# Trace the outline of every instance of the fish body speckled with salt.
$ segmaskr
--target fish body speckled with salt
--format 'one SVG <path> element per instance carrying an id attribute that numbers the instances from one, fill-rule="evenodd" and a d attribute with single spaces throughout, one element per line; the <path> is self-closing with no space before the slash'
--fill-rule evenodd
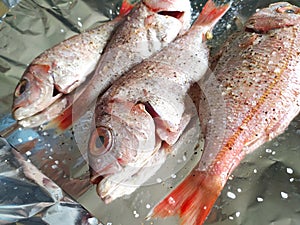
<path id="1" fill-rule="evenodd" d="M 89 147 L 89 163 L 92 171 L 91 182 L 98 184 L 97 190 L 99 195 L 105 202 L 109 202 L 123 195 L 126 190 L 119 188 L 120 184 L 135 177 L 151 177 L 165 160 L 157 161 L 156 168 L 144 169 L 144 164 L 157 160 L 157 155 L 161 154 L 164 158 L 176 143 L 190 120 L 191 116 L 187 109 L 186 99 L 188 90 L 192 84 L 200 79 L 205 73 L 208 68 L 208 49 L 205 42 L 207 34 L 227 11 L 230 5 L 216 6 L 213 1 L 209 0 L 188 32 L 175 40 L 162 50 L 131 69 L 119 79 L 106 91 L 104 95 L 99 97 L 95 110 L 95 120 L 96 128 L 91 137 Z M 135 183 L 133 187 L 139 187 L 140 183 Z"/>
<path id="2" fill-rule="evenodd" d="M 61 110 L 67 103 L 65 96 L 82 84 L 87 78 L 90 73 L 94 70 L 103 50 L 116 27 L 124 20 L 124 17 L 133 6 L 128 4 L 125 0 L 120 11 L 120 15 L 113 20 L 102 24 L 92 29 L 71 37 L 52 47 L 46 50 L 32 61 L 22 76 L 15 90 L 12 111 L 14 117 L 23 127 L 34 127 L 39 125 L 53 117 L 57 116 L 57 111 Z M 59 102 L 56 107 L 52 107 L 51 110 L 47 108 L 55 102 Z M 38 116 L 34 119 L 35 114 L 44 114 L 44 117 Z"/>
<path id="3" fill-rule="evenodd" d="M 245 29 L 227 46 L 219 60 L 212 74 L 201 82 L 203 91 L 199 110 L 205 136 L 205 147 L 199 163 L 183 182 L 160 203 L 155 207 L 152 213 L 156 216 L 164 217 L 177 214 L 183 219 L 181 224 L 196 225 L 202 225 L 223 188 L 230 174 L 239 164 L 246 154 L 252 152 L 264 143 L 272 139 L 283 132 L 300 110 L 300 8 L 285 2 L 271 4 L 268 8 L 261 9 L 248 19 L 245 25 Z"/>
<path id="4" fill-rule="evenodd" d="M 51 127 L 58 128 L 58 130 L 63 131 L 70 127 L 91 108 L 98 96 L 102 94 L 111 84 L 125 73 L 129 69 L 133 66 L 139 63 L 164 47 L 174 40 L 177 36 L 183 34 L 190 28 L 191 20 L 191 8 L 189 0 L 164 0 L 160 1 L 152 0 L 142 0 L 136 7 L 126 18 L 123 24 L 117 29 L 107 45 L 105 53 L 101 58 L 95 70 L 93 78 L 85 85 L 86 89 L 76 97 L 68 101 L 68 105 L 57 118 L 54 119 L 47 127 Z"/>

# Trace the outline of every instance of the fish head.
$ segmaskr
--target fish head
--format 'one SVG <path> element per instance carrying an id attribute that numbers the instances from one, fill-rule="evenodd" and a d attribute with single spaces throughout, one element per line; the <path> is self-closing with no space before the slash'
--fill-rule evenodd
<path id="1" fill-rule="evenodd" d="M 151 11 L 155 13 L 161 17 L 164 17 L 165 23 L 167 23 L 170 21 L 178 24 L 179 28 L 180 26 L 179 33 L 181 34 L 185 33 L 190 27 L 191 23 L 191 13 L 192 9 L 191 8 L 190 1 L 188 0 L 143 0 L 143 2 Z M 170 27 L 172 26 L 171 24 Z"/>
<path id="2" fill-rule="evenodd" d="M 145 162 L 158 147 L 161 144 L 156 142 L 155 125 L 152 117 L 145 109 L 144 104 L 135 104 L 119 100 L 117 104 L 112 103 L 108 104 L 109 112 L 98 116 L 99 120 L 96 119 L 96 126 L 90 138 L 89 142 L 88 159 L 91 172 L 91 183 L 99 183 L 104 177 L 118 173 L 126 167 L 138 168 L 143 166 Z"/>
<path id="3" fill-rule="evenodd" d="M 268 31 L 282 28 L 287 27 L 298 25 L 300 24 L 300 8 L 296 6 L 286 2 L 280 2 L 269 5 L 269 7 L 258 10 L 257 12 L 250 17 L 246 24 L 246 29 L 250 31 L 264 33 L 268 32 Z"/>
<path id="4" fill-rule="evenodd" d="M 54 101 L 61 96 L 61 94 L 57 94 L 55 90 L 53 79 L 49 74 L 50 70 L 50 66 L 48 65 L 34 64 L 29 66 L 23 75 L 20 81 L 15 90 L 13 103 L 12 110 L 14 118 L 19 121 L 32 116 L 43 110 L 49 106 Z"/>

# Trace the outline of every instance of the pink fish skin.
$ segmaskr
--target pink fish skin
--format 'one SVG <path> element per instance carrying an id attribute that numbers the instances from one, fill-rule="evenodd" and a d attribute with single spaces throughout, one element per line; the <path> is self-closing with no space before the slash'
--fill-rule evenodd
<path id="1" fill-rule="evenodd" d="M 116 31 L 106 47 L 106 53 L 101 58 L 94 73 L 93 79 L 84 86 L 88 87 L 81 93 L 73 99 L 68 101 L 67 107 L 61 113 L 58 117 L 51 121 L 45 129 L 50 128 L 57 128 L 58 131 L 63 131 L 72 126 L 72 124 L 85 114 L 86 110 L 92 107 L 99 94 L 101 94 L 117 79 L 129 69 L 143 60 L 158 51 L 172 41 L 179 35 L 185 32 L 189 29 L 191 21 L 191 8 L 189 0 L 165 0 L 161 1 L 151 0 L 143 0 L 137 6 L 126 18 L 125 22 Z"/>
<path id="2" fill-rule="evenodd" d="M 43 111 L 56 101 L 62 102 L 58 108 L 62 108 L 64 95 L 68 94 L 84 82 L 90 73 L 94 70 L 106 44 L 116 27 L 124 20 L 124 16 L 134 7 L 124 0 L 118 17 L 113 20 L 77 35 L 71 37 L 45 51 L 33 60 L 22 76 L 15 90 L 12 111 L 14 117 L 22 126 L 31 127 L 40 125 L 37 120 L 31 121 L 31 117 Z M 56 115 L 52 111 L 45 116 L 48 119 Z"/>
<path id="3" fill-rule="evenodd" d="M 201 81 L 202 92 L 199 110 L 205 136 L 205 142 L 204 151 L 199 163 L 177 188 L 155 207 L 151 213 L 155 216 L 166 217 L 172 215 L 179 214 L 181 218 L 181 224 L 196 225 L 202 225 L 232 172 L 239 164 L 246 154 L 250 153 L 266 142 L 272 139 L 283 132 L 300 110 L 300 8 L 285 2 L 279 2 L 260 10 L 248 19 L 243 31 L 225 49 L 214 70 L 207 79 Z"/>
<path id="4" fill-rule="evenodd" d="M 99 185 L 97 190 L 100 197 L 105 200 L 111 200 L 111 196 L 107 196 L 109 185 L 102 185 L 102 178 L 119 173 L 130 167 L 139 168 L 140 162 L 143 155 L 148 154 L 150 159 L 152 153 L 159 152 L 169 152 L 190 120 L 190 116 L 186 111 L 185 98 L 190 85 L 199 80 L 205 73 L 208 67 L 208 49 L 205 43 L 207 34 L 228 10 L 229 5 L 217 7 L 212 0 L 209 0 L 189 31 L 172 42 L 160 51 L 132 68 L 112 85 L 103 96 L 99 96 L 95 110 L 95 120 L 96 128 L 92 135 L 89 145 L 89 162 L 91 169 L 91 182 Z M 123 178 L 128 174 L 124 173 Z M 100 189 L 105 186 L 105 190 Z"/>

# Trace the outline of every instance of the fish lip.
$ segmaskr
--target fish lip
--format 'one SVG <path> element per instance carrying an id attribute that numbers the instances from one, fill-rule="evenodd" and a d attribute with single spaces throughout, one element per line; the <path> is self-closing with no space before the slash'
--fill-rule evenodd
<path id="1" fill-rule="evenodd" d="M 262 34 L 266 34 L 267 32 L 268 31 L 258 30 L 260 29 L 255 29 L 254 26 L 249 26 L 251 25 L 247 26 L 246 26 L 244 30 L 246 31 L 244 32 L 253 33 Z"/>
<path id="2" fill-rule="evenodd" d="M 90 169 L 90 175 L 91 173 L 90 179 L 90 183 L 93 184 L 98 184 L 104 179 L 104 175 L 99 174 L 95 172 L 97 174 L 93 175 L 92 175 L 94 171 L 91 167 Z"/>
<path id="3" fill-rule="evenodd" d="M 182 19 L 185 14 L 185 11 L 177 10 L 168 10 L 164 9 L 160 10 L 153 9 L 149 6 L 148 6 L 145 4 L 148 9 L 152 12 L 159 14 L 157 15 L 165 16 L 169 16 L 174 18 L 182 22 L 183 19 Z"/>
<path id="4" fill-rule="evenodd" d="M 29 105 L 22 106 L 24 105 L 20 103 L 18 104 L 14 104 L 12 108 L 12 114 L 14 119 L 18 121 L 20 121 L 28 119 L 31 117 L 41 115 L 39 114 L 43 114 L 43 112 L 47 111 L 47 108 L 54 104 L 59 99 L 63 98 L 63 96 L 66 96 L 62 93 L 61 93 L 59 94 L 58 94 L 54 97 L 51 99 L 50 104 L 45 107 L 44 106 L 42 110 L 35 110 L 30 113 L 30 110 L 34 109 L 32 108 L 34 107 Z"/>
<path id="5" fill-rule="evenodd" d="M 105 167 L 100 170 L 96 171 L 91 165 L 89 166 L 90 176 L 90 182 L 93 184 L 98 184 L 106 177 L 114 174 L 121 171 L 122 167 L 117 160 L 113 162 L 112 162 Z"/>
<path id="6" fill-rule="evenodd" d="M 28 109 L 27 108 L 26 106 L 25 108 L 23 107 L 18 105 L 16 106 L 12 109 L 12 114 L 14 119 L 18 121 L 21 121 L 35 115 L 37 113 L 29 113 Z"/>

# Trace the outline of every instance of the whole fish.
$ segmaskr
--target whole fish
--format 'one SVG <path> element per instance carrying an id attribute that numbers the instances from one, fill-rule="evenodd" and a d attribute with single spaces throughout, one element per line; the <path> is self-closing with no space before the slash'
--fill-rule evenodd
<path id="1" fill-rule="evenodd" d="M 285 2 L 278 2 L 260 10 L 254 14 L 247 20 L 244 30 L 226 47 L 213 72 L 208 78 L 201 81 L 202 91 L 199 111 L 205 135 L 205 142 L 204 151 L 199 163 L 177 188 L 173 191 L 152 210 L 152 216 L 166 217 L 172 215 L 179 214 L 181 218 L 181 224 L 196 225 L 202 225 L 205 220 L 233 170 L 237 167 L 246 154 L 250 153 L 266 142 L 272 139 L 283 132 L 300 110 L 300 8 Z"/>
<path id="2" fill-rule="evenodd" d="M 12 110 L 14 118 L 22 125 L 26 127 L 32 125 L 25 121 L 32 116 L 43 111 L 56 101 L 76 88 L 85 81 L 88 75 L 94 70 L 106 44 L 116 27 L 124 20 L 124 16 L 134 7 L 124 0 L 118 17 L 111 21 L 100 25 L 95 28 L 74 36 L 64 41 L 45 51 L 33 60 L 26 70 L 21 78 L 19 83 L 15 89 Z"/>
<path id="3" fill-rule="evenodd" d="M 189 0 L 164 0 L 160 1 L 152 0 L 143 0 L 138 5 L 126 18 L 124 22 L 114 33 L 107 45 L 105 51 L 100 60 L 95 71 L 92 79 L 85 85 L 86 89 L 68 100 L 67 106 L 60 115 L 48 125 L 45 129 L 55 127 L 62 131 L 68 128 L 82 116 L 86 113 L 87 109 L 91 108 L 96 100 L 99 94 L 103 93 L 112 83 L 126 71 L 134 65 L 139 63 L 144 59 L 150 56 L 175 39 L 179 35 L 189 29 L 191 21 L 191 8 Z"/>
<path id="4" fill-rule="evenodd" d="M 209 0 L 206 4 L 201 13 L 188 32 L 175 40 L 159 52 L 131 69 L 113 84 L 98 101 L 95 110 L 95 122 L 96 128 L 91 137 L 89 145 L 89 163 L 91 170 L 91 183 L 98 183 L 97 193 L 104 200 L 111 199 L 118 194 L 109 192 L 111 187 L 117 192 L 116 186 L 108 182 L 106 177 L 117 174 L 121 177 L 129 177 L 126 173 L 128 167 L 136 169 L 136 176 L 143 176 L 143 165 L 145 158 L 151 160 L 152 155 L 163 154 L 170 152 L 189 122 L 191 117 L 185 106 L 186 94 L 191 84 L 199 80 L 208 69 L 208 50 L 205 43 L 207 33 L 209 33 L 216 23 L 228 9 L 229 5 L 216 7 L 213 1 Z M 116 176 L 112 183 L 117 184 L 121 181 Z M 157 170 L 153 169 L 152 174 Z"/>

